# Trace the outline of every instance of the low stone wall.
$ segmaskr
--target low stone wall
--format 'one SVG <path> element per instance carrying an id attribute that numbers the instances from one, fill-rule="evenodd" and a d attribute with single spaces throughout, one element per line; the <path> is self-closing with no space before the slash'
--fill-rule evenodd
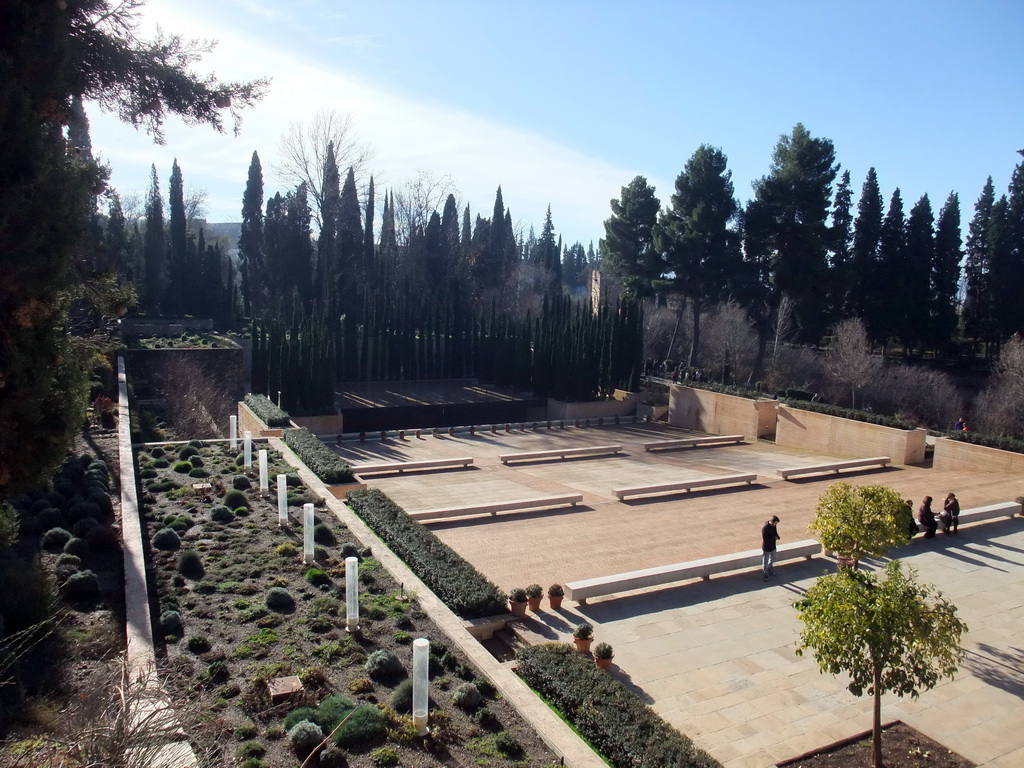
<path id="1" fill-rule="evenodd" d="M 238 427 L 238 437 L 240 441 L 243 437 L 245 432 L 250 431 L 253 437 L 281 437 L 283 433 L 283 429 L 279 428 L 270 428 L 246 405 L 244 401 L 239 401 L 237 405 Z"/>
<path id="2" fill-rule="evenodd" d="M 616 390 L 615 399 L 602 401 L 586 402 L 569 402 L 552 399 L 548 400 L 546 420 L 567 420 L 623 417 L 632 415 L 636 412 L 637 406 L 640 401 L 640 394 Z"/>
<path id="3" fill-rule="evenodd" d="M 779 405 L 776 431 L 776 444 L 783 447 L 798 448 L 807 452 L 846 457 L 881 456 L 890 456 L 895 464 L 916 464 L 924 461 L 926 430 L 902 430 Z"/>
<path id="4" fill-rule="evenodd" d="M 933 468 L 937 470 L 961 470 L 987 472 L 1002 472 L 1007 473 L 1024 472 L 1024 454 L 1011 452 L 944 438 L 936 438 L 933 461 Z"/>
<path id="5" fill-rule="evenodd" d="M 343 416 L 337 413 L 317 416 L 299 417 L 292 417 L 291 420 L 294 426 L 307 429 L 314 434 L 341 434 L 343 431 Z"/>
<path id="6" fill-rule="evenodd" d="M 681 385 L 671 385 L 670 391 L 668 423 L 673 426 L 715 434 L 741 434 L 748 439 L 754 439 L 774 431 L 774 421 L 775 401 L 759 401 Z"/>

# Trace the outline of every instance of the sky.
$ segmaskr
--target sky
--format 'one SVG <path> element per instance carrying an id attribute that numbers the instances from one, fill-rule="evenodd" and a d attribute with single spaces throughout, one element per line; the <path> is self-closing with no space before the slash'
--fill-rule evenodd
<path id="1" fill-rule="evenodd" d="M 168 120 L 164 145 L 88 105 L 93 148 L 113 168 L 112 185 L 124 196 L 145 194 L 154 163 L 165 195 L 173 159 L 182 167 L 186 191 L 204 190 L 209 222 L 238 221 L 252 151 L 260 155 L 267 197 L 288 187 L 274 176 L 281 138 L 295 122 L 308 123 L 323 108 L 351 115 L 355 135 L 375 151 L 369 166 L 377 191 L 398 190 L 421 171 L 451 178 L 460 206 L 490 217 L 498 186 L 517 226 L 540 232 L 549 204 L 555 231 L 566 242 L 598 243 L 613 200 L 636 175 L 644 176 L 667 206 L 676 177 L 701 143 L 720 147 L 729 159 L 737 198 L 744 204 L 752 195 L 752 183 L 769 172 L 774 145 L 798 123 L 834 143 L 837 159 L 858 193 L 870 166 L 876 168 L 885 203 L 899 186 L 906 211 L 926 192 L 936 214 L 951 191 L 959 193 L 964 233 L 987 176 L 1004 192 L 1024 144 L 1024 105 L 1018 81 L 1024 70 L 1024 3 L 1014 0 L 964 2 L 891 0 L 707 0 L 580 1 L 392 0 L 150 0 L 142 9 L 144 37 L 157 23 L 166 32 L 219 42 L 195 69 L 227 80 L 272 79 L 267 97 L 245 113 L 239 137 Z"/>

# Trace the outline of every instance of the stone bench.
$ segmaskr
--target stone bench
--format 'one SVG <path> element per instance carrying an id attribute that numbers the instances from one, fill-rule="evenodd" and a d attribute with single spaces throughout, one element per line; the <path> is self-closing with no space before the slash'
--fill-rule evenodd
<path id="1" fill-rule="evenodd" d="M 744 435 L 708 435 L 704 436 L 662 440 L 643 443 L 643 447 L 647 452 L 692 447 L 707 447 L 743 443 Z"/>
<path id="2" fill-rule="evenodd" d="M 499 458 L 504 465 L 514 461 L 524 461 L 555 458 L 562 459 L 580 457 L 619 454 L 624 447 L 620 444 L 609 444 L 611 445 L 591 446 L 516 453 L 500 455 Z"/>
<path id="3" fill-rule="evenodd" d="M 776 469 L 777 474 L 785 480 L 794 476 L 827 473 L 837 474 L 842 470 L 876 466 L 884 467 L 889 465 L 892 461 L 890 457 L 871 457 L 848 460 L 844 460 L 816 465 Z"/>
<path id="4" fill-rule="evenodd" d="M 1022 513 L 1022 504 L 1015 502 L 1003 502 L 984 506 L 961 510 L 958 520 L 958 525 L 962 525 L 987 520 L 1011 517 Z M 932 508 L 941 527 L 941 523 L 937 517 L 941 510 Z M 922 532 L 926 529 L 918 522 L 918 531 Z"/>
<path id="5" fill-rule="evenodd" d="M 714 574 L 762 566 L 762 551 L 758 549 L 724 555 L 572 582 L 566 583 L 566 597 L 579 603 L 584 603 L 589 598 L 636 590 L 699 577 L 707 580 Z M 775 562 L 800 558 L 808 559 L 822 552 L 821 544 L 814 540 L 805 540 L 778 546 Z"/>
<path id="6" fill-rule="evenodd" d="M 550 508 L 565 505 L 573 506 L 583 501 L 583 494 L 576 493 L 556 496 L 550 496 L 527 499 L 470 505 L 465 506 L 433 509 L 408 512 L 410 518 L 416 520 L 438 520 L 446 518 L 488 514 L 493 516 L 500 512 L 520 511 Z"/>
<path id="7" fill-rule="evenodd" d="M 700 488 L 741 484 L 752 484 L 757 478 L 757 474 L 734 474 L 721 476 L 699 478 L 681 481 L 642 486 L 635 486 L 617 489 L 613 489 L 613 493 L 619 500 L 623 500 L 626 496 L 640 496 L 666 493 L 676 491 L 690 491 Z"/>
<path id="8" fill-rule="evenodd" d="M 352 467 L 352 471 L 357 475 L 396 472 L 401 473 L 405 471 L 424 470 L 472 465 L 475 460 L 471 457 L 448 458 L 397 462 L 368 463 Z"/>

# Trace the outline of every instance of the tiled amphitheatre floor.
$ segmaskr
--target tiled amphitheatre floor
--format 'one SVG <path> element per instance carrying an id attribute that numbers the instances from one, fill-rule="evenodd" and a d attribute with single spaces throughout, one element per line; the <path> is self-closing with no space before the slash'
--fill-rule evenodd
<path id="1" fill-rule="evenodd" d="M 781 481 L 774 469 L 829 459 L 761 443 L 650 454 L 640 443 L 684 433 L 668 427 L 635 426 L 414 438 L 403 441 L 347 443 L 338 452 L 354 463 L 473 455 L 474 468 L 369 479 L 408 510 L 576 492 L 584 493 L 584 503 L 576 508 L 432 524 L 432 530 L 505 590 L 535 582 L 546 585 L 759 547 L 759 527 L 772 513 L 780 516 L 783 541 L 804 540 L 817 498 L 834 478 Z M 813 659 L 792 653 L 799 628 L 791 603 L 831 562 L 823 559 L 782 565 L 777 578 L 764 586 L 759 574 L 749 572 L 601 601 L 538 615 L 537 630 L 553 638 L 565 638 L 582 617 L 595 624 L 597 638 L 614 644 L 617 676 L 635 687 L 666 719 L 731 768 L 757 768 L 870 728 L 870 700 L 853 698 L 841 681 L 819 673 Z M 965 526 L 957 538 L 919 539 L 898 553 L 955 601 L 970 628 L 967 663 L 957 678 L 914 700 L 884 699 L 883 718 L 904 720 L 981 765 L 1008 768 L 1024 765 L 1024 562 L 1024 519 Z M 926 494 L 940 499 L 953 489 L 965 509 L 1024 496 L 1024 476 L 899 467 L 843 475 L 854 484 L 884 483 L 916 503 Z M 618 502 L 612 487 L 736 472 L 757 472 L 755 486 Z M 598 458 L 502 465 L 500 453 L 622 442 L 625 454 Z"/>

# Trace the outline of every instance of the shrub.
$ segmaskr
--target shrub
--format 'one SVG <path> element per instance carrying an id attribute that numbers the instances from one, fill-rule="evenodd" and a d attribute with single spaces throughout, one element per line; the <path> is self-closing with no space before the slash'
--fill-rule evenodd
<path id="1" fill-rule="evenodd" d="M 320 752 L 317 757 L 319 768 L 349 768 L 349 763 L 344 750 L 333 744 L 327 744 Z"/>
<path id="2" fill-rule="evenodd" d="M 355 705 L 349 698 L 339 695 L 327 697 L 317 708 L 314 720 L 326 734 L 334 730 L 343 719 L 354 709 Z"/>
<path id="3" fill-rule="evenodd" d="M 162 493 L 179 488 L 180 486 L 178 483 L 170 479 L 166 479 L 151 484 L 147 486 L 147 490 L 152 493 Z"/>
<path id="4" fill-rule="evenodd" d="M 614 657 L 613 647 L 609 644 L 605 642 L 599 642 L 594 646 L 593 653 L 594 657 L 598 659 L 602 659 L 606 660 Z"/>
<path id="5" fill-rule="evenodd" d="M 179 461 L 174 464 L 173 469 L 174 472 L 185 474 L 189 473 L 193 468 L 189 461 Z"/>
<path id="6" fill-rule="evenodd" d="M 93 571 L 86 569 L 70 575 L 63 585 L 64 592 L 69 598 L 76 599 L 89 599 L 98 597 L 100 593 L 100 586 L 98 577 Z"/>
<path id="7" fill-rule="evenodd" d="M 285 443 L 292 449 L 311 471 L 326 483 L 331 484 L 347 483 L 353 481 L 353 474 L 350 466 L 326 446 L 314 435 L 304 428 L 287 430 L 284 434 Z"/>
<path id="8" fill-rule="evenodd" d="M 190 458 L 189 461 L 193 468 L 202 468 L 205 466 L 205 462 L 201 456 L 195 455 Z"/>
<path id="9" fill-rule="evenodd" d="M 327 586 L 331 585 L 331 580 L 327 573 L 316 567 L 310 567 L 304 575 L 305 580 L 316 587 Z"/>
<path id="10" fill-rule="evenodd" d="M 374 651 L 368 656 L 364 666 L 367 675 L 372 679 L 382 680 L 394 678 L 405 674 L 405 670 L 399 658 L 391 650 L 381 648 Z"/>
<path id="11" fill-rule="evenodd" d="M 276 554 L 283 557 L 294 557 L 299 553 L 299 549 L 291 542 L 285 542 L 278 545 L 275 549 Z"/>
<path id="12" fill-rule="evenodd" d="M 168 551 L 173 551 L 179 549 L 181 545 L 181 541 L 177 532 L 170 528 L 165 527 L 157 531 L 153 536 L 151 541 L 153 546 L 157 549 Z"/>
<path id="13" fill-rule="evenodd" d="M 178 459 L 186 461 L 193 457 L 198 455 L 199 451 L 195 446 L 190 444 L 182 447 L 178 452 Z"/>
<path id="14" fill-rule="evenodd" d="M 514 757 L 522 752 L 522 747 L 514 736 L 506 731 L 502 731 L 495 735 L 494 740 L 494 746 L 499 753 L 506 757 Z"/>
<path id="15" fill-rule="evenodd" d="M 276 741 L 282 738 L 286 733 L 285 729 L 281 726 L 275 725 L 267 728 L 264 734 L 267 739 Z"/>
<path id="16" fill-rule="evenodd" d="M 291 711 L 284 719 L 283 723 L 283 727 L 286 732 L 291 730 L 296 724 L 302 721 L 314 722 L 316 712 L 315 708 L 306 707 L 302 707 Z"/>
<path id="17" fill-rule="evenodd" d="M 189 637 L 186 643 L 186 647 L 189 652 L 197 655 L 208 652 L 212 646 L 209 641 L 204 635 L 194 635 Z"/>
<path id="18" fill-rule="evenodd" d="M 252 738 L 257 735 L 258 730 L 254 723 L 243 723 L 235 728 L 234 733 L 234 737 L 239 741 L 244 741 Z"/>
<path id="19" fill-rule="evenodd" d="M 514 588 L 509 592 L 508 599 L 510 603 L 525 603 L 527 600 L 527 593 L 525 589 L 521 588 Z"/>
<path id="20" fill-rule="evenodd" d="M 390 747 L 382 747 L 373 751 L 370 756 L 371 761 L 376 768 L 392 768 L 400 764 L 400 755 L 396 750 Z"/>
<path id="21" fill-rule="evenodd" d="M 360 548 L 355 544 L 351 542 L 344 542 L 340 548 L 340 553 L 342 558 L 353 557 L 360 557 Z"/>
<path id="22" fill-rule="evenodd" d="M 249 499 L 243 491 L 237 490 L 231 490 L 226 493 L 222 501 L 225 506 L 233 510 L 242 507 L 248 508 L 250 505 Z"/>
<path id="23" fill-rule="evenodd" d="M 181 615 L 178 611 L 169 610 L 164 612 L 160 615 L 159 626 L 162 634 L 167 635 L 172 635 L 176 637 L 181 637 L 183 633 L 183 623 Z"/>
<path id="24" fill-rule="evenodd" d="M 470 682 L 464 682 L 457 686 L 452 695 L 452 703 L 464 710 L 471 711 L 475 709 L 481 702 L 483 697 L 480 692 L 474 684 Z"/>
<path id="25" fill-rule="evenodd" d="M 220 505 L 212 508 L 210 515 L 212 521 L 220 523 L 228 523 L 234 520 L 235 514 L 226 506 Z"/>
<path id="26" fill-rule="evenodd" d="M 315 542 L 327 546 L 332 546 L 336 544 L 336 538 L 330 527 L 323 523 L 319 523 L 314 528 L 313 536 Z"/>
<path id="27" fill-rule="evenodd" d="M 72 529 L 74 536 L 79 537 L 83 537 L 91 530 L 99 525 L 99 521 L 94 518 L 84 518 L 75 523 Z"/>
<path id="28" fill-rule="evenodd" d="M 232 489 L 243 491 L 250 489 L 252 484 L 248 477 L 244 475 L 236 475 L 232 481 Z"/>
<path id="29" fill-rule="evenodd" d="M 564 596 L 564 590 L 563 585 L 555 583 L 548 587 L 547 593 L 549 597 L 559 597 Z"/>
<path id="30" fill-rule="evenodd" d="M 203 576 L 205 571 L 200 554 L 194 550 L 184 550 L 179 556 L 177 566 L 178 571 L 183 575 L 193 579 L 197 579 Z"/>
<path id="31" fill-rule="evenodd" d="M 362 705 L 357 708 L 335 734 L 334 741 L 338 746 L 349 746 L 369 743 L 380 740 L 386 735 L 387 723 L 385 715 L 378 707 L 370 705 Z"/>
<path id="32" fill-rule="evenodd" d="M 486 697 L 494 697 L 497 692 L 495 687 L 489 679 L 479 677 L 473 679 L 473 683 L 481 694 Z"/>
<path id="33" fill-rule="evenodd" d="M 118 548 L 120 544 L 120 540 L 117 532 L 111 525 L 98 525 L 87 532 L 84 538 L 93 549 L 111 549 Z"/>
<path id="34" fill-rule="evenodd" d="M 65 553 L 77 556 L 81 558 L 87 555 L 90 551 L 90 546 L 84 538 L 73 537 L 66 542 L 63 548 Z"/>
<path id="35" fill-rule="evenodd" d="M 543 588 L 538 584 L 531 584 L 526 587 L 525 591 L 527 598 L 541 598 L 543 595 Z"/>
<path id="36" fill-rule="evenodd" d="M 194 521 L 190 517 L 168 515 L 163 521 L 165 526 L 172 529 L 180 534 L 186 531 L 194 525 Z"/>
<path id="37" fill-rule="evenodd" d="M 188 472 L 189 477 L 194 478 L 202 479 L 203 478 L 208 478 L 211 474 L 204 468 L 196 467 Z"/>
<path id="38" fill-rule="evenodd" d="M 260 742 L 254 741 L 249 741 L 239 747 L 238 754 L 239 758 L 257 758 L 263 756 L 267 750 Z M 236 737 L 237 735 L 237 728 L 236 730 Z"/>
<path id="39" fill-rule="evenodd" d="M 593 637 L 593 626 L 587 622 L 578 623 L 573 630 L 573 637 L 577 639 L 587 639 Z"/>
<path id="40" fill-rule="evenodd" d="M 506 598 L 497 587 L 425 527 L 411 520 L 401 508 L 379 490 L 349 492 L 346 502 L 427 585 L 447 606 L 463 619 L 474 619 L 506 613 L 507 608 Z"/>
<path id="41" fill-rule="evenodd" d="M 72 538 L 71 532 L 62 527 L 56 527 L 46 531 L 42 538 L 41 543 L 44 548 L 49 549 L 54 549 L 63 548 L 66 543 Z"/>
<path id="42" fill-rule="evenodd" d="M 244 399 L 245 405 L 262 421 L 269 427 L 290 427 L 290 417 L 288 413 L 277 406 L 266 395 L 258 394 L 247 394 Z"/>
<path id="43" fill-rule="evenodd" d="M 324 735 L 320 727 L 309 720 L 301 720 L 288 730 L 288 735 L 292 748 L 300 758 L 304 758 L 323 741 Z"/>
<path id="44" fill-rule="evenodd" d="M 41 529 L 46 530 L 63 527 L 67 522 L 63 514 L 60 509 L 48 505 L 48 501 L 43 503 L 47 505 L 38 512 L 37 518 Z"/>
<path id="45" fill-rule="evenodd" d="M 412 709 L 412 703 L 413 683 L 411 679 L 406 678 L 399 683 L 392 692 L 390 699 L 391 708 L 400 714 L 409 714 Z"/>
<path id="46" fill-rule="evenodd" d="M 64 553 L 59 555 L 55 564 L 58 566 L 69 565 L 78 568 L 81 564 L 81 557 L 72 554 Z"/>
<path id="47" fill-rule="evenodd" d="M 265 604 L 268 609 L 279 612 L 287 612 L 293 610 L 295 606 L 295 600 L 286 589 L 281 587 L 272 587 L 267 593 L 265 599 Z"/>
<path id="48" fill-rule="evenodd" d="M 72 505 L 68 511 L 67 517 L 69 521 L 73 522 L 87 518 L 98 518 L 102 515 L 99 506 L 91 501 L 79 501 Z"/>

